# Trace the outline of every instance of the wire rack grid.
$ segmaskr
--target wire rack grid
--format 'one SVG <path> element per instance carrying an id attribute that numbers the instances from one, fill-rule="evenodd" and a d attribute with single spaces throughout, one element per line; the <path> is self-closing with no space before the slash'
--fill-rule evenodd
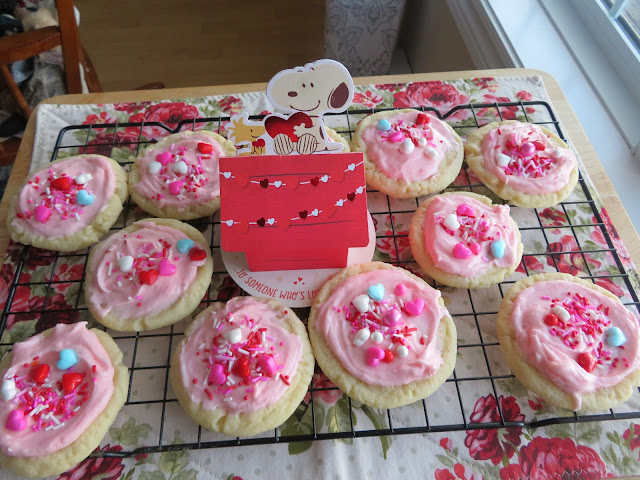
<path id="1" fill-rule="evenodd" d="M 317 400 L 327 395 L 340 395 L 336 387 L 313 381 L 307 399 L 296 411 L 297 416 L 311 415 L 311 429 L 291 432 L 281 426 L 270 433 L 248 438 L 231 438 L 211 433 L 194 424 L 188 440 L 170 441 L 164 431 L 170 415 L 186 421 L 169 384 L 170 353 L 183 336 L 183 327 L 179 324 L 156 331 L 127 334 L 107 330 L 120 345 L 130 351 L 130 384 L 125 409 L 147 408 L 157 413 L 157 428 L 152 439 L 119 452 L 95 451 L 93 456 L 121 456 L 177 450 L 422 433 L 501 428 L 533 428 L 555 424 L 640 418 L 640 405 L 585 415 L 557 410 L 527 419 L 511 418 L 500 400 L 503 381 L 515 381 L 513 375 L 502 365 L 493 324 L 499 303 L 511 284 L 524 275 L 529 275 L 531 266 L 542 265 L 549 271 L 564 271 L 568 265 L 580 270 L 573 273 L 594 281 L 610 281 L 623 291 L 623 303 L 635 313 L 640 312 L 640 304 L 634 284 L 622 261 L 585 179 L 581 174 L 573 196 L 551 211 L 554 222 L 549 221 L 549 210 L 511 208 L 523 236 L 530 235 L 535 238 L 526 249 L 519 272 L 486 294 L 432 284 L 450 297 L 448 307 L 459 329 L 458 360 L 455 371 L 436 394 L 409 407 L 379 411 L 382 421 L 368 422 L 361 419 L 365 407 L 347 397 L 348 419 L 328 430 L 323 425 L 324 407 Z M 8 326 L 25 319 L 37 319 L 42 330 L 62 321 L 71 322 L 86 320 L 99 327 L 90 317 L 82 295 L 88 250 L 70 253 L 55 253 L 17 244 L 12 251 L 15 270 L 0 321 L 0 354 L 6 353 L 14 343 L 3 340 Z M 186 119 L 173 128 L 157 122 L 78 125 L 61 129 L 51 160 L 80 153 L 97 153 L 116 158 L 123 165 L 129 165 L 150 137 L 203 128 L 222 133 L 229 117 Z M 386 253 L 376 252 L 376 257 L 420 274 L 419 268 L 406 249 L 408 233 L 404 227 L 423 198 L 396 201 L 375 190 L 368 190 L 369 210 L 377 226 L 376 235 L 378 250 L 385 245 Z M 463 136 L 492 120 L 502 120 L 506 115 L 544 126 L 566 141 L 558 121 L 549 104 L 541 101 L 514 102 L 461 105 L 444 114 L 432 108 L 421 108 L 450 123 Z M 221 267 L 218 215 L 191 222 L 208 236 L 216 267 L 213 276 L 219 289 L 210 288 L 200 308 L 231 295 L 241 294 Z M 341 114 L 327 115 L 327 123 L 349 140 L 360 118 L 384 109 L 357 109 Z M 461 190 L 493 196 L 469 171 L 465 163 L 459 177 L 446 191 Z M 481 395 L 479 389 L 496 399 L 490 419 L 479 421 L 472 416 L 473 404 Z M 15 308 L 20 289 L 39 288 L 44 291 L 44 301 L 34 308 Z M 146 387 L 136 385 L 139 374 L 157 372 L 156 393 L 161 393 L 160 398 L 142 398 L 137 391 Z M 121 216 L 111 230 L 124 228 L 143 215 L 128 198 Z M 475 352 L 484 373 L 465 376 L 459 365 L 468 352 Z M 156 344 L 155 362 L 141 364 L 143 344 Z M 79 265 L 74 277 L 60 276 L 55 265 L 67 262 Z M 609 270 L 593 272 L 594 255 L 604 256 Z M 595 248 L 586 238 L 595 234 L 603 239 L 607 247 Z M 74 292 L 73 297 L 60 306 L 57 301 L 62 290 Z M 576 222 L 578 209 L 592 218 L 591 222 Z M 47 272 L 34 281 L 39 264 L 47 264 Z M 557 250 L 557 237 L 570 245 L 568 250 Z M 305 322 L 309 309 L 301 309 L 296 312 Z M 440 419 L 443 401 L 451 412 Z M 439 391 L 448 389 L 449 395 L 434 401 Z M 487 305 L 486 298 L 493 296 L 493 301 Z"/>

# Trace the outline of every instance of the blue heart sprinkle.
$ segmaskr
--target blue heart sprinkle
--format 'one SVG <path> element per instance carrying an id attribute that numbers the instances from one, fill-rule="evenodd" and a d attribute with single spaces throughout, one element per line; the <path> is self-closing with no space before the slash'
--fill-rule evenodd
<path id="1" fill-rule="evenodd" d="M 85 206 L 93 204 L 95 200 L 95 196 L 94 196 L 90 194 L 85 190 L 79 190 L 77 194 L 76 200 L 79 205 L 81 205 Z"/>
<path id="2" fill-rule="evenodd" d="M 607 336 L 606 340 L 607 344 L 611 346 L 618 347 L 622 345 L 626 342 L 626 338 L 624 334 L 620 328 L 616 327 L 610 327 L 607 331 Z"/>
<path id="3" fill-rule="evenodd" d="M 497 240 L 491 244 L 491 249 L 492 255 L 496 258 L 501 258 L 503 257 L 505 252 L 506 246 L 505 242 L 502 240 Z"/>
<path id="4" fill-rule="evenodd" d="M 59 359 L 57 363 L 57 368 L 61 370 L 65 370 L 73 366 L 77 363 L 77 356 L 75 352 L 71 349 L 62 349 L 59 354 Z"/>
<path id="5" fill-rule="evenodd" d="M 377 129 L 381 131 L 388 131 L 391 129 L 391 125 L 389 121 L 385 119 L 381 119 L 378 123 L 377 125 Z"/>
<path id="6" fill-rule="evenodd" d="M 181 239 L 177 241 L 177 249 L 180 253 L 185 254 L 189 252 L 190 250 L 194 245 L 194 244 L 193 240 L 189 239 Z"/>
<path id="7" fill-rule="evenodd" d="M 380 301 L 383 299 L 385 291 L 384 287 L 381 283 L 376 285 L 372 285 L 368 288 L 367 292 L 370 297 L 374 300 L 376 301 Z"/>

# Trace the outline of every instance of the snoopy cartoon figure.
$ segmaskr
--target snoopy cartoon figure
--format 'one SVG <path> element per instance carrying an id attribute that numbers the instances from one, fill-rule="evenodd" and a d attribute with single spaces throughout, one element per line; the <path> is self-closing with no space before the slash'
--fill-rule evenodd
<path id="1" fill-rule="evenodd" d="M 272 78 L 267 87 L 267 95 L 273 105 L 292 114 L 288 116 L 273 114 L 265 118 L 264 123 L 267 132 L 273 140 L 273 150 L 280 155 L 288 155 L 295 151 L 300 154 L 311 154 L 315 152 L 338 152 L 342 150 L 342 145 L 331 141 L 324 127 L 322 116 L 330 112 L 339 113 L 347 109 L 351 103 L 354 92 L 353 81 L 347 69 L 341 63 L 328 59 L 323 59 L 298 67 L 281 71 Z"/>

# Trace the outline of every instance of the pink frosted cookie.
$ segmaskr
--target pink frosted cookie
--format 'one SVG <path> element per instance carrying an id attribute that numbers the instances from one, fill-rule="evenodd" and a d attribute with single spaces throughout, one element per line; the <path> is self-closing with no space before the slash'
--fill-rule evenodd
<path id="1" fill-rule="evenodd" d="M 354 134 L 351 147 L 352 151 L 364 153 L 365 167 L 367 183 L 382 192 L 396 198 L 410 198 L 428 194 L 442 190 L 454 181 L 461 168 L 463 157 L 463 147 L 461 139 L 453 129 L 446 123 L 429 114 L 411 109 L 403 109 L 376 113 L 364 118 L 359 124 Z"/>
<path id="2" fill-rule="evenodd" d="M 109 237 L 93 248 L 88 260 L 85 287 L 85 296 L 89 310 L 96 320 L 108 327 L 120 331 L 138 331 L 154 329 L 177 322 L 192 313 L 202 299 L 211 281 L 213 262 L 209 247 L 203 235 L 190 225 L 171 219 L 146 219 L 139 221 Z"/>
<path id="3" fill-rule="evenodd" d="M 499 283 L 512 274 L 520 263 L 523 251 L 519 229 L 509 214 L 510 208 L 505 205 L 493 205 L 490 199 L 481 195 L 465 192 L 451 192 L 434 196 L 423 202 L 414 215 L 411 224 L 409 238 L 414 258 L 427 274 L 438 282 L 450 286 L 462 288 L 481 288 Z"/>
<path id="4" fill-rule="evenodd" d="M 573 192 L 578 180 L 578 167 L 575 155 L 559 137 L 552 132 L 540 126 L 516 121 L 505 121 L 489 124 L 475 131 L 469 136 L 465 145 L 465 152 L 467 163 L 487 187 L 502 198 L 522 207 L 547 207 L 555 205 L 567 198 Z"/>
<path id="5" fill-rule="evenodd" d="M 429 396 L 447 379 L 454 369 L 456 354 L 456 330 L 438 290 L 433 289 L 418 277 L 400 268 L 379 262 L 373 262 L 347 268 L 328 281 L 320 290 L 312 306 L 308 324 L 309 333 L 316 360 L 327 377 L 343 391 L 356 400 L 376 408 L 390 408 L 408 404 Z"/>
<path id="6" fill-rule="evenodd" d="M 173 353 L 170 374 L 173 388 L 181 405 L 196 422 L 208 429 L 235 436 L 246 436 L 258 434 L 281 425 L 296 409 L 304 397 L 313 374 L 314 361 L 305 327 L 291 309 L 274 300 L 250 297 L 236 297 L 225 304 L 215 303 L 199 314 L 185 333 L 186 337 Z"/>
<path id="7" fill-rule="evenodd" d="M 639 327 L 637 318 L 610 292 L 588 281 L 562 273 L 545 273 L 522 279 L 512 286 L 503 300 L 497 318 L 498 338 L 506 361 L 517 378 L 528 388 L 552 404 L 571 410 L 599 411 L 608 409 L 628 399 L 640 381 Z"/>
<path id="8" fill-rule="evenodd" d="M 141 208 L 155 216 L 185 220 L 197 218 L 213 214 L 220 206 L 219 156 L 236 156 L 236 150 L 234 144 L 213 132 L 201 130 L 194 132 L 188 131 L 170 135 L 159 142 L 148 147 L 141 152 L 133 165 L 129 178 L 129 186 L 131 197 Z"/>
<path id="9" fill-rule="evenodd" d="M 14 346 L 13 351 L 0 362 L 0 377 L 2 381 L 0 400 L 0 465 L 20 475 L 28 477 L 43 477 L 64 472 L 88 456 L 100 443 L 125 401 L 128 384 L 128 370 L 122 363 L 122 353 L 109 335 L 99 330 L 86 328 L 86 321 L 72 325 L 61 324 Z"/>
<path id="10" fill-rule="evenodd" d="M 30 175 L 18 195 L 12 200 L 8 215 L 8 228 L 14 241 L 56 251 L 73 251 L 93 245 L 114 224 L 123 208 L 123 204 L 127 197 L 127 186 L 126 173 L 118 163 L 111 159 L 100 155 L 81 155 L 52 162 L 42 169 Z"/>

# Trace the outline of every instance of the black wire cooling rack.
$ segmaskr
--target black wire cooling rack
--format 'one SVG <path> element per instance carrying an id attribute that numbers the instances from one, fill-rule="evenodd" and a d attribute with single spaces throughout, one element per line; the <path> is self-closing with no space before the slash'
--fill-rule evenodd
<path id="1" fill-rule="evenodd" d="M 464 392 L 472 382 L 489 382 L 488 393 L 499 399 L 500 382 L 515 378 L 509 372 L 499 373 L 489 356 L 498 351 L 498 343 L 490 339 L 483 318 L 495 319 L 498 310 L 484 311 L 478 307 L 478 296 L 466 291 L 470 310 L 452 313 L 454 319 L 471 319 L 470 324 L 477 332 L 478 342 L 458 344 L 459 357 L 466 350 L 479 349 L 486 363 L 487 375 L 466 377 L 459 369 L 461 363 L 444 385 L 453 386 L 451 399 L 448 406 L 454 414 L 458 408 L 460 421 L 442 423 L 435 420 L 430 397 L 412 406 L 414 414 L 419 411 L 417 423 L 408 426 L 398 421 L 397 408 L 383 411 L 384 424 L 374 424 L 374 428 L 356 428 L 354 409 L 359 407 L 348 398 L 349 421 L 343 423 L 341 428 L 326 432 L 316 426 L 317 407 L 315 398 L 338 388 L 310 386 L 307 410 L 311 409 L 312 431 L 287 435 L 280 428 L 261 436 L 246 438 L 217 437 L 211 441 L 209 433 L 193 423 L 193 441 L 170 442 L 163 435 L 169 406 L 177 404 L 177 400 L 169 397 L 169 371 L 171 351 L 184 334 L 172 326 L 162 333 L 146 332 L 131 334 L 111 332 L 116 342 L 133 342 L 128 398 L 125 407 L 142 406 L 159 410 L 158 439 L 119 452 L 95 451 L 94 456 L 125 456 L 165 451 L 364 437 L 467 430 L 523 427 L 532 428 L 556 424 L 640 418 L 640 412 L 628 408 L 623 411 L 610 410 L 589 415 L 565 411 L 557 412 L 528 421 L 512 421 L 507 418 L 500 400 L 494 403 L 498 419 L 478 423 L 470 419 L 473 402 Z M 541 240 L 540 251 L 527 251 L 523 257 L 542 258 L 557 271 L 564 255 L 581 256 L 585 271 L 580 276 L 591 280 L 606 279 L 616 283 L 625 293 L 627 308 L 640 312 L 640 304 L 634 285 L 622 261 L 585 179 L 581 173 L 575 195 L 557 207 L 566 221 L 566 225 L 545 225 L 539 210 L 534 208 L 536 225 L 520 226 L 521 233 L 535 232 Z M 88 318 L 88 311 L 81 301 L 88 250 L 70 253 L 44 252 L 19 244 L 14 276 L 9 287 L 8 298 L 0 319 L 0 336 L 5 332 L 9 315 L 30 315 L 47 316 L 55 324 L 57 315 L 65 315 L 75 321 Z M 122 165 L 130 164 L 140 148 L 150 143 L 143 135 L 145 129 L 152 128 L 167 134 L 203 128 L 219 132 L 229 117 L 189 119 L 181 122 L 173 129 L 158 122 L 80 125 L 65 127 L 59 133 L 51 159 L 78 153 L 97 153 L 109 156 L 117 149 L 127 148 L 130 152 L 129 158 L 119 160 Z M 420 108 L 448 121 L 462 136 L 490 121 L 517 118 L 546 127 L 566 141 L 557 119 L 549 104 L 541 101 L 459 105 L 443 115 L 433 108 Z M 370 212 L 374 218 L 383 216 L 390 220 L 391 232 L 377 236 L 377 241 L 391 241 L 395 254 L 390 263 L 412 269 L 418 268 L 413 260 L 400 258 L 399 243 L 406 242 L 407 232 L 397 228 L 395 218 L 399 215 L 411 215 L 419 204 L 419 199 L 398 206 L 394 200 L 386 197 L 385 208 Z M 135 373 L 158 369 L 163 380 L 162 398 L 154 400 L 134 400 L 132 394 Z M 359 109 L 340 114 L 326 116 L 326 122 L 344 136 L 350 138 L 360 118 L 385 109 Z M 39 309 L 12 311 L 13 298 L 19 288 L 38 286 L 46 287 L 45 301 Z M 50 279 L 40 282 L 22 282 L 22 272 L 36 251 L 38 258 L 54 259 Z M 140 341 L 148 339 L 168 347 L 162 363 L 155 365 L 139 365 L 137 361 Z M 52 311 L 46 307 L 58 284 L 77 284 L 78 292 L 71 308 Z M 76 280 L 53 281 L 56 262 L 69 257 L 80 257 L 83 270 Z M 579 250 L 556 252 L 551 247 L 550 237 L 555 229 L 570 232 Z M 585 254 L 608 254 L 614 259 L 615 269 L 604 274 L 593 274 Z M 219 251 L 219 218 L 215 216 L 195 221 L 196 226 L 209 232 L 211 252 Z M 604 238 L 607 248 L 582 248 L 579 233 L 584 228 L 592 229 Z M 464 163 L 463 168 L 463 185 L 447 188 L 487 194 L 486 187 L 474 180 Z M 111 230 L 118 230 L 127 225 L 135 206 L 129 198 L 124 207 L 123 214 Z M 574 223 L 571 213 L 576 208 L 587 209 L 593 218 L 592 223 Z M 215 301 L 210 289 L 200 306 L 206 306 Z M 497 286 L 502 298 L 505 287 L 516 281 L 511 279 Z M 306 322 L 308 308 L 297 313 Z M 213 275 L 226 275 L 225 271 L 218 268 Z M 529 275 L 527 262 L 523 260 L 524 272 Z M 368 190 L 368 195 L 382 195 L 374 190 Z M 0 343 L 0 348 L 5 349 L 12 343 Z M 532 111 L 537 112 L 535 119 L 528 117 Z"/>

